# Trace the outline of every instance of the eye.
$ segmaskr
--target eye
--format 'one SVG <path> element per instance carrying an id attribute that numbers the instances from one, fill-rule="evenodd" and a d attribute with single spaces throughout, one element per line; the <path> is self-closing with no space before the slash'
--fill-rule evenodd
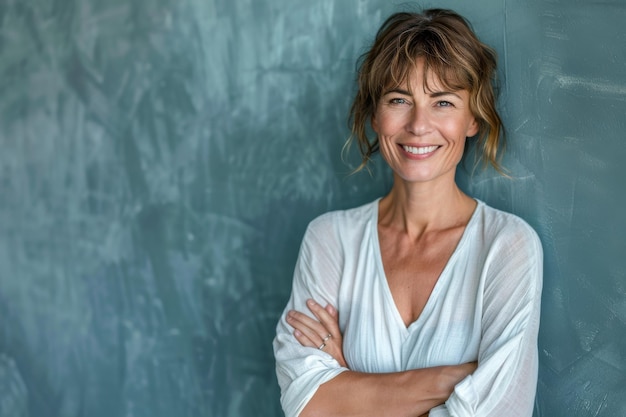
<path id="1" fill-rule="evenodd" d="M 440 107 L 451 107 L 455 106 L 450 102 L 445 100 L 441 100 L 437 102 L 437 106 Z"/>
<path id="2" fill-rule="evenodd" d="M 403 98 L 391 98 L 389 101 L 390 104 L 395 105 L 400 105 L 407 104 L 407 100 Z"/>

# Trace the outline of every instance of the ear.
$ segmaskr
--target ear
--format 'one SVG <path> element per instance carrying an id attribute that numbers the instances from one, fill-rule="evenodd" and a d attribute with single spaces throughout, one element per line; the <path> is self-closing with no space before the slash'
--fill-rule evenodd
<path id="1" fill-rule="evenodd" d="M 374 113 L 371 117 L 370 122 L 371 126 L 374 131 L 374 132 L 378 133 L 378 124 L 376 118 L 376 114 Z"/>
<path id="2" fill-rule="evenodd" d="M 466 133 L 466 137 L 472 137 L 476 135 L 478 133 L 479 129 L 479 124 L 475 117 L 473 117 L 469 125 Z"/>

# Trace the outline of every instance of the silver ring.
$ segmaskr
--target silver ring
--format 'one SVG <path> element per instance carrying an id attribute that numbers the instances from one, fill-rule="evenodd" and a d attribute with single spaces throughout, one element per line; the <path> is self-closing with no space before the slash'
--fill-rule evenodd
<path id="1" fill-rule="evenodd" d="M 323 340 L 323 342 L 326 342 L 328 339 L 332 337 L 333 336 L 329 333 Z"/>
<path id="2" fill-rule="evenodd" d="M 322 350 L 326 347 L 326 343 L 324 341 L 319 347 L 319 348 L 317 349 Z"/>

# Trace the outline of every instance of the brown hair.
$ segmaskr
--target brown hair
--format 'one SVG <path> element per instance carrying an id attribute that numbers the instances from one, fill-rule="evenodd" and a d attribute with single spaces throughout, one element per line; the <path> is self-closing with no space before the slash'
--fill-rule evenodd
<path id="1" fill-rule="evenodd" d="M 379 150 L 378 137 L 371 140 L 367 137 L 367 126 L 375 112 L 384 89 L 402 85 L 416 65 L 418 57 L 424 62 L 424 85 L 427 86 L 427 74 L 431 71 L 439 78 L 445 88 L 468 91 L 470 96 L 470 109 L 479 126 L 478 139 L 482 148 L 481 155 L 483 163 L 492 165 L 498 172 L 504 173 L 498 161 L 498 149 L 503 146 L 504 139 L 501 135 L 502 123 L 497 111 L 494 87 L 497 57 L 495 51 L 478 39 L 467 20 L 453 11 L 440 9 L 431 9 L 418 13 L 396 13 L 389 17 L 380 28 L 371 49 L 361 57 L 362 61 L 358 74 L 358 91 L 351 108 L 350 115 L 352 134 L 348 142 L 356 139 L 363 160 L 357 171 L 365 167 L 373 154 Z"/>

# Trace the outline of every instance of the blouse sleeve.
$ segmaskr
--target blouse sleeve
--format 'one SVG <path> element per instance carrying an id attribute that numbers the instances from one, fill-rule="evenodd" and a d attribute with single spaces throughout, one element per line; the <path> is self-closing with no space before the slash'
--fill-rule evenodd
<path id="1" fill-rule="evenodd" d="M 540 242 L 535 232 L 525 223 L 521 227 L 515 228 L 515 232 L 499 236 L 493 244 L 485 262 L 485 282 L 483 290 L 482 335 L 479 351 L 477 370 L 458 384 L 446 404 L 431 410 L 429 417 L 494 417 L 498 416 L 519 417 L 532 417 L 537 380 L 538 366 L 537 338 L 539 325 L 543 267 L 543 254 Z"/>
<path id="2" fill-rule="evenodd" d="M 324 306 L 327 302 L 337 307 L 337 298 L 341 266 L 341 251 L 337 239 L 333 239 L 333 232 L 329 218 L 327 216 L 314 220 L 308 227 L 302 242 L 294 273 L 292 292 L 288 303 L 279 320 L 273 345 L 276 362 L 276 372 L 281 391 L 281 403 L 286 417 L 297 417 L 321 384 L 328 381 L 347 369 L 342 367 L 330 355 L 319 349 L 301 346 L 293 335 L 293 329 L 286 321 L 286 315 L 289 310 L 296 310 L 314 317 L 306 305 L 306 300 L 312 298 Z"/>

